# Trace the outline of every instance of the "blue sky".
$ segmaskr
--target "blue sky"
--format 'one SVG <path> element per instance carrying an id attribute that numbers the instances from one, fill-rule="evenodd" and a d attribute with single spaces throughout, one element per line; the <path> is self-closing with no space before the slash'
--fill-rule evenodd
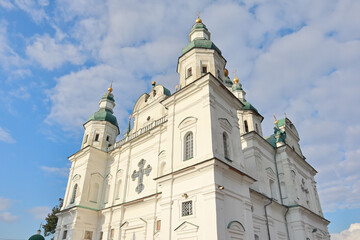
<path id="1" fill-rule="evenodd" d="M 68 156 L 79 150 L 83 132 L 82 125 L 91 114 L 97 110 L 99 100 L 112 80 L 117 105 L 115 111 L 122 132 L 126 130 L 128 115 L 139 95 L 150 89 L 153 79 L 173 91 L 178 81 L 176 70 L 177 59 L 187 42 L 187 36 L 198 11 L 211 33 L 212 39 L 221 50 L 228 62 L 227 67 L 231 73 L 235 69 L 249 100 L 264 116 L 263 128 L 265 134 L 271 134 L 273 112 L 282 117 L 285 111 L 300 133 L 302 150 L 307 159 L 319 172 L 316 177 L 320 197 L 325 217 L 332 222 L 328 227 L 334 239 L 354 239 L 360 235 L 360 109 L 357 105 L 360 101 L 360 2 L 355 0 L 299 0 L 289 1 L 281 0 L 165 1 L 64 0 L 60 1 L 38 0 L 0 0 L 0 163 L 0 239 L 26 239 L 35 232 L 44 217 L 64 194 L 69 166 Z"/>

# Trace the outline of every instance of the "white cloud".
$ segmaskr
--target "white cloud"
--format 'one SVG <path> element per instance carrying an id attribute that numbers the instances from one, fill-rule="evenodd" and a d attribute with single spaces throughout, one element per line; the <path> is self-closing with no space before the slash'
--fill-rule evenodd
<path id="1" fill-rule="evenodd" d="M 28 211 L 31 215 L 32 214 L 35 219 L 41 219 L 39 220 L 43 219 L 44 220 L 47 215 L 51 212 L 51 208 L 47 206 L 37 206 L 39 207 L 35 207 L 28 209 Z"/>
<path id="2" fill-rule="evenodd" d="M 32 0 L 14 0 L 14 3 L 17 7 L 25 12 L 30 15 L 33 20 L 37 23 L 39 23 L 44 20 L 48 19 L 48 17 L 43 8 L 43 6 L 46 6 L 46 3 L 45 5 L 43 4 L 47 2 L 43 0 L 38 1 Z"/>
<path id="3" fill-rule="evenodd" d="M 4 129 L 0 127 L 0 141 L 2 141 L 8 143 L 14 143 L 16 142 L 10 134 L 9 132 Z"/>
<path id="4" fill-rule="evenodd" d="M 337 233 L 331 234 L 331 239 L 334 240 L 360 240 L 360 223 L 352 223 L 349 228 L 339 233 Z"/>
<path id="5" fill-rule="evenodd" d="M 0 64 L 2 69 L 9 70 L 14 66 L 17 67 L 21 67 L 25 62 L 11 47 L 8 39 L 7 32 L 7 22 L 1 21 L 0 19 Z"/>
<path id="6" fill-rule="evenodd" d="M 69 169 L 67 168 L 61 168 L 53 167 L 41 166 L 40 168 L 47 173 L 52 174 L 53 176 L 53 174 L 63 177 L 68 177 L 69 171 Z"/>
<path id="7" fill-rule="evenodd" d="M 69 62 L 75 65 L 79 65 L 84 63 L 85 59 L 81 53 L 80 49 L 72 44 L 68 43 L 58 43 L 55 39 L 51 37 L 47 34 L 36 37 L 33 43 L 26 48 L 26 52 L 28 56 L 36 61 L 41 64 L 41 66 L 47 69 L 52 70 L 61 66 L 65 63 Z"/>
<path id="8" fill-rule="evenodd" d="M 360 170 L 358 162 L 360 147 L 360 126 L 356 121 L 360 116 L 360 109 L 353 104 L 360 102 L 360 82 L 356 80 L 360 74 L 360 24 L 360 3 L 354 0 L 328 1 L 295 0 L 290 3 L 283 1 L 245 1 L 241 4 L 234 1 L 218 2 L 198 1 L 194 2 L 174 1 L 170 3 L 159 1 L 156 5 L 133 1 L 125 4 L 113 0 L 100 4 L 98 0 L 84 1 L 66 1 L 57 2 L 58 22 L 65 21 L 67 27 L 62 29 L 61 23 L 55 26 L 56 32 L 54 39 L 48 35 L 38 36 L 29 49 L 28 54 L 45 68 L 53 69 L 69 62 L 76 65 L 84 62 L 83 55 L 90 56 L 94 65 L 56 78 L 56 86 L 48 92 L 51 110 L 45 121 L 50 124 L 56 124 L 67 130 L 78 131 L 89 116 L 97 110 L 97 103 L 110 81 L 114 79 L 114 93 L 117 105 L 115 111 L 121 126 L 127 124 L 127 111 L 132 109 L 134 102 L 153 80 L 163 84 L 173 92 L 178 80 L 176 69 L 177 58 L 181 53 L 181 48 L 187 44 L 187 37 L 197 11 L 201 9 L 201 17 L 211 33 L 212 40 L 222 51 L 228 61 L 227 66 L 231 73 L 235 68 L 249 100 L 264 116 L 263 129 L 266 134 L 271 134 L 273 113 L 286 113 L 296 126 L 300 134 L 303 151 L 308 160 L 319 172 L 317 178 L 319 192 L 325 211 L 359 207 L 360 193 L 358 186 L 360 179 L 357 174 Z M 341 190 L 350 196 L 344 200 L 334 193 Z M 66 52 L 67 45 L 72 46 Z"/>
<path id="9" fill-rule="evenodd" d="M 11 199 L 7 199 L 7 198 L 0 197 L 0 211 L 8 210 L 11 207 L 12 203 Z"/>
<path id="10" fill-rule="evenodd" d="M 0 0 L 0 7 L 2 7 L 6 9 L 10 9 L 14 8 L 14 5 L 8 0 Z"/>
<path id="11" fill-rule="evenodd" d="M 0 221 L 3 222 L 11 223 L 15 222 L 20 218 L 17 216 L 15 216 L 8 212 L 0 212 Z"/>

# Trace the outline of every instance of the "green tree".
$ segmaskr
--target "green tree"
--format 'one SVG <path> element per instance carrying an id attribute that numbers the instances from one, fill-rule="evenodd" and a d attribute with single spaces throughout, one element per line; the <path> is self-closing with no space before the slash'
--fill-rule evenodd
<path id="1" fill-rule="evenodd" d="M 61 208 L 63 204 L 63 199 L 61 198 L 59 198 L 59 204 L 52 208 L 51 214 L 50 212 L 45 219 L 46 222 L 47 223 L 42 226 L 44 230 L 44 235 L 47 236 L 54 234 L 55 232 L 58 219 L 59 218 L 55 215 L 58 213 L 59 213 Z"/>

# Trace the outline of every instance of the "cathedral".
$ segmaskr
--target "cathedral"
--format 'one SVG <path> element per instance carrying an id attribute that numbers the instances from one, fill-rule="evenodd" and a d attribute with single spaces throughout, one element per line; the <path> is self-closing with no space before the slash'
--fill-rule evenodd
<path id="1" fill-rule="evenodd" d="M 151 91 L 140 96 L 134 105 L 127 130 L 119 141 L 115 141 L 121 133 L 114 113 L 115 99 L 111 86 L 99 101 L 99 110 L 89 117 L 84 126 L 84 135 L 80 150 L 69 157 L 71 165 L 63 206 L 59 214 L 54 239 L 95 240 L 264 240 L 308 240 L 331 239 L 326 226 L 330 223 L 323 216 L 314 178 L 317 172 L 306 160 L 299 145 L 300 138 L 295 126 L 288 118 L 275 119 L 273 135 L 264 138 L 262 130 L 263 115 L 246 99 L 246 93 L 236 75 L 231 82 L 222 52 L 211 40 L 210 32 L 200 18 L 197 18 L 189 33 L 187 45 L 183 48 L 177 64 L 179 82 L 174 93 L 153 81 Z"/>

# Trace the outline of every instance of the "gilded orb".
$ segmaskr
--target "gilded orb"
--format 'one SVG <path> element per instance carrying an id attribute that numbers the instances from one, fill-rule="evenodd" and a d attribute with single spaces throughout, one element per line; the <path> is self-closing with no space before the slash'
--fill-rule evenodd
<path id="1" fill-rule="evenodd" d="M 202 20 L 198 17 L 195 22 L 198 23 L 202 23 Z"/>
<path id="2" fill-rule="evenodd" d="M 229 73 L 228 71 L 225 67 L 224 72 L 224 74 L 227 78 Z"/>
<path id="3" fill-rule="evenodd" d="M 239 80 L 236 76 L 233 80 L 233 81 L 236 85 L 239 81 Z"/>
<path id="4" fill-rule="evenodd" d="M 111 87 L 110 88 L 109 86 L 108 91 L 110 94 L 113 90 L 113 88 Z"/>
<path id="5" fill-rule="evenodd" d="M 156 84 L 155 80 L 154 82 L 153 80 L 152 85 L 155 86 Z"/>

